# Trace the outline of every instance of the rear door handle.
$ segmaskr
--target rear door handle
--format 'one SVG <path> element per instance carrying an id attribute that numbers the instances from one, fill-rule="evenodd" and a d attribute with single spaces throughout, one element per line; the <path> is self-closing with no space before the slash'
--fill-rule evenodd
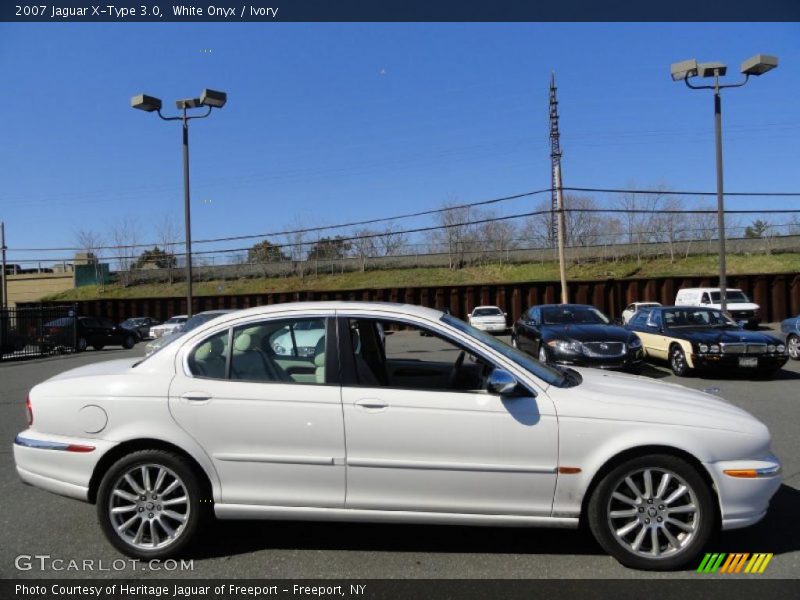
<path id="1" fill-rule="evenodd" d="M 360 399 L 355 402 L 355 406 L 368 410 L 372 410 L 374 411 L 386 409 L 388 406 L 388 402 L 378 399 Z"/>
<path id="2" fill-rule="evenodd" d="M 207 401 L 211 399 L 211 395 L 207 393 L 203 392 L 187 392 L 181 395 L 181 399 L 192 401 Z"/>

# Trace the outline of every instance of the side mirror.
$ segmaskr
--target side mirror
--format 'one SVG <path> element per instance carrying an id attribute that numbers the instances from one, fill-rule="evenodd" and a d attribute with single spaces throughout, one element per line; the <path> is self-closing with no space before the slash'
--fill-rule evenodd
<path id="1" fill-rule="evenodd" d="M 490 374 L 487 383 L 487 392 L 501 396 L 511 394 L 516 388 L 518 383 L 511 373 L 503 369 L 495 368 Z"/>

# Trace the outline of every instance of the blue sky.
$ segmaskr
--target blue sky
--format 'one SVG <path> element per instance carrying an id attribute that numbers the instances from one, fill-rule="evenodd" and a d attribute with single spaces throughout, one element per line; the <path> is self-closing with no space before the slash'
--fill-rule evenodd
<path id="1" fill-rule="evenodd" d="M 779 69 L 723 95 L 726 183 L 729 191 L 797 191 L 800 186 L 800 24 L 0 24 L 0 77 L 8 98 L 0 115 L 0 220 L 5 221 L 9 248 L 73 246 L 78 228 L 105 229 L 126 215 L 140 221 L 142 243 L 155 238 L 154 227 L 166 214 L 182 225 L 182 188 L 179 126 L 129 108 L 130 96 L 143 91 L 161 97 L 170 113 L 175 99 L 197 95 L 204 86 L 229 92 L 228 106 L 191 126 L 193 235 L 197 239 L 266 232 L 297 224 L 322 225 L 439 207 L 445 200 L 470 202 L 549 186 L 547 95 L 550 70 L 558 74 L 565 186 L 617 187 L 666 185 L 676 189 L 714 190 L 713 109 L 711 92 L 691 91 L 669 79 L 669 63 L 688 58 L 725 61 L 735 75 L 742 60 L 758 52 L 780 56 Z M 531 211 L 538 198 L 506 203 L 499 212 Z M 799 200 L 758 201 L 761 207 L 799 206 Z M 729 207 L 754 206 L 754 201 L 732 200 Z M 10 253 L 10 261 L 38 255 Z"/>

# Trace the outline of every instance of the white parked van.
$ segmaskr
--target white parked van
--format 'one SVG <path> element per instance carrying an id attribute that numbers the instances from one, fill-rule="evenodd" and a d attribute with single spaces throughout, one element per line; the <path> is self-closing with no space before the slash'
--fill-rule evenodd
<path id="1" fill-rule="evenodd" d="M 727 288 L 727 311 L 735 321 L 746 322 L 747 326 L 756 328 L 760 321 L 760 306 L 752 302 L 746 294 L 739 289 Z M 675 306 L 701 306 L 720 309 L 720 288 L 716 288 L 686 288 L 678 291 L 675 302 Z"/>

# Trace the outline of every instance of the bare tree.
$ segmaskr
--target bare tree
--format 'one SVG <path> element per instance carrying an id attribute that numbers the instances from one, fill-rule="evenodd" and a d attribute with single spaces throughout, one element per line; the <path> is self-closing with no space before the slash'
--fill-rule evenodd
<path id="1" fill-rule="evenodd" d="M 114 247 L 112 252 L 116 259 L 118 275 L 118 280 L 122 287 L 127 287 L 130 283 L 132 267 L 135 261 L 136 248 L 134 247 L 138 242 L 138 223 L 135 217 L 127 215 L 118 219 L 110 228 L 112 243 Z"/>
<path id="2" fill-rule="evenodd" d="M 359 257 L 361 272 L 365 272 L 367 259 L 376 256 L 378 251 L 376 232 L 370 229 L 364 228 L 356 231 L 354 235 L 356 239 L 352 240 L 352 248 L 355 256 Z"/>
<path id="3" fill-rule="evenodd" d="M 508 259 L 508 252 L 516 246 L 515 238 L 518 233 L 517 226 L 510 220 L 491 220 L 478 225 L 478 239 L 482 249 L 488 256 L 488 260 L 497 260 L 502 264 L 504 260 Z M 487 212 L 483 214 L 483 219 L 495 219 L 494 213 Z"/>
<path id="4" fill-rule="evenodd" d="M 175 219 L 166 213 L 162 218 L 158 225 L 157 232 L 158 241 L 163 249 L 166 251 L 174 253 L 176 244 L 180 237 L 180 231 Z M 171 264 L 166 267 L 168 281 L 171 285 L 174 281 L 175 275 L 175 269 Z"/>
<path id="5" fill-rule="evenodd" d="M 374 238 L 381 256 L 391 257 L 400 255 L 407 243 L 407 235 L 403 233 L 393 224 L 389 223 L 384 228 L 381 236 Z"/>
<path id="6" fill-rule="evenodd" d="M 298 230 L 309 227 L 300 217 L 296 217 L 290 227 L 295 231 L 285 234 L 284 239 L 284 252 L 290 259 L 292 266 L 292 273 L 304 279 L 306 268 L 305 263 L 307 252 L 307 233 Z"/>
<path id="7" fill-rule="evenodd" d="M 686 232 L 691 221 L 686 213 L 682 212 L 684 208 L 683 201 L 677 196 L 663 197 L 659 195 L 655 199 L 661 211 L 653 215 L 650 221 L 653 239 L 658 242 L 667 243 L 671 263 L 675 263 L 676 244 L 687 237 Z"/>
<path id="8" fill-rule="evenodd" d="M 473 250 L 476 237 L 474 226 L 471 222 L 473 217 L 473 210 L 467 206 L 456 206 L 445 204 L 442 211 L 437 214 L 437 223 L 440 227 L 430 233 L 431 241 L 444 248 L 448 254 L 449 269 L 456 269 L 465 266 L 468 251 Z"/>
<path id="9" fill-rule="evenodd" d="M 87 259 L 94 265 L 95 277 L 95 281 L 99 286 L 101 291 L 104 291 L 104 285 L 105 281 L 100 264 L 100 258 L 97 251 L 104 245 L 104 239 L 100 233 L 90 229 L 81 229 L 75 232 L 76 245 L 87 255 Z"/>

